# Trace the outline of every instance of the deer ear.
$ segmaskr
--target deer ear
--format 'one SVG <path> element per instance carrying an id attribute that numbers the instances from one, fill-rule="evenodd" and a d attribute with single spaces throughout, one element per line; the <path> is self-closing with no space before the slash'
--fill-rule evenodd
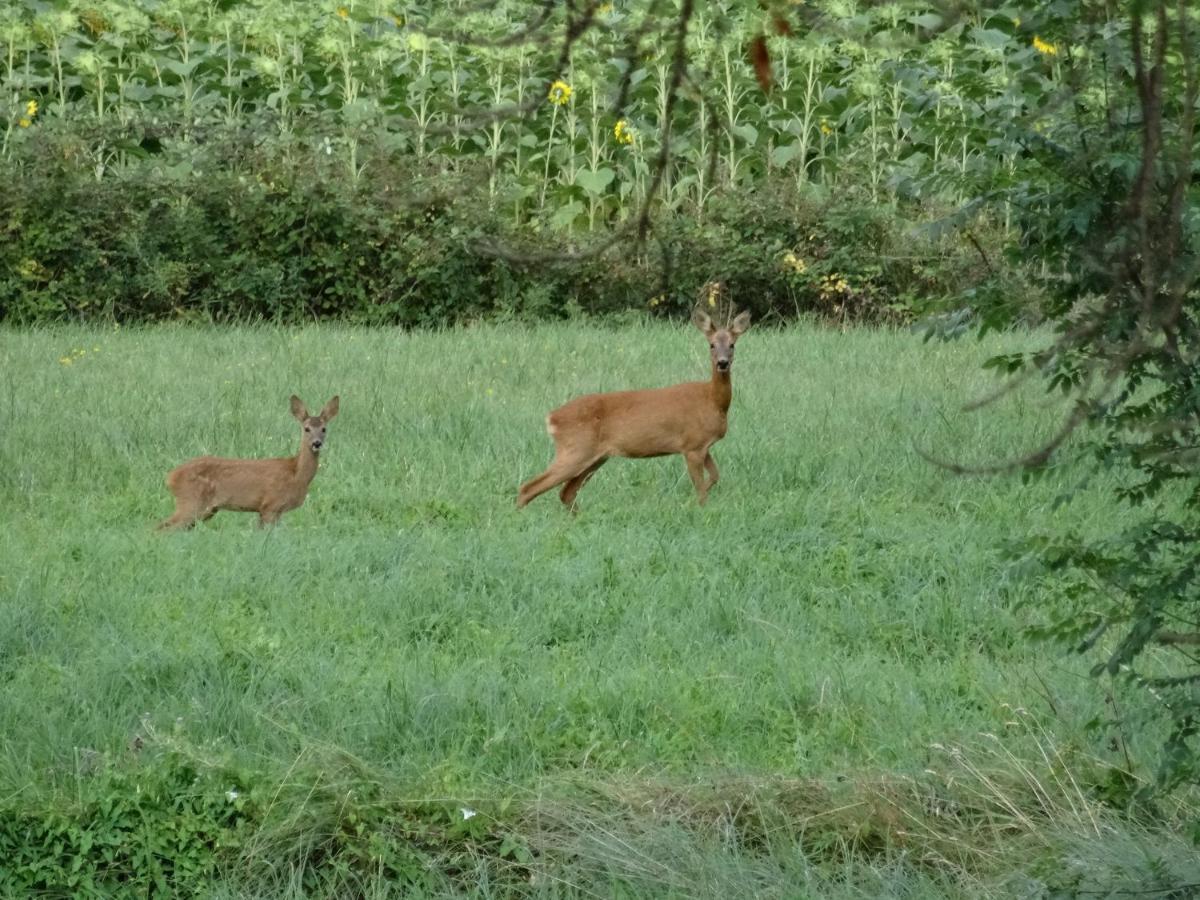
<path id="1" fill-rule="evenodd" d="M 730 331 L 735 337 L 740 335 L 749 329 L 751 322 L 751 315 L 749 310 L 745 310 L 736 317 L 731 324 Z"/>
<path id="2" fill-rule="evenodd" d="M 335 396 L 329 400 L 320 413 L 320 418 L 325 422 L 327 422 L 337 415 L 339 410 L 339 396 Z"/>
<path id="3" fill-rule="evenodd" d="M 692 321 L 695 326 L 705 334 L 710 334 L 713 330 L 713 324 L 709 315 L 702 310 L 697 308 L 693 312 L 692 317 Z"/>
<path id="4" fill-rule="evenodd" d="M 302 422 L 308 418 L 308 413 L 304 403 L 295 395 L 291 395 L 290 404 L 292 415 L 298 420 Z"/>

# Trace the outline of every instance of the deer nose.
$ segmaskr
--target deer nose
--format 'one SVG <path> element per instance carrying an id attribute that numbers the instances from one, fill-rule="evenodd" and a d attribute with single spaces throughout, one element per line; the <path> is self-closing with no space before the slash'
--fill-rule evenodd
<path id="1" fill-rule="evenodd" d="M 725 371 L 729 369 L 730 365 L 730 359 L 718 359 L 716 364 L 719 371 Z"/>

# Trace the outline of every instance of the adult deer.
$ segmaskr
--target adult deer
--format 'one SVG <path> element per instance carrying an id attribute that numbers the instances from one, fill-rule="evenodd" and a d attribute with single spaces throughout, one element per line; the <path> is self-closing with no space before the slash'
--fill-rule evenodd
<path id="1" fill-rule="evenodd" d="M 159 529 L 190 528 L 199 520 L 208 520 L 220 510 L 258 512 L 260 528 L 276 523 L 282 514 L 302 505 L 318 466 L 319 451 L 325 443 L 327 423 L 338 414 L 339 397 L 334 395 L 317 416 L 310 416 L 303 402 L 293 394 L 290 399 L 292 415 L 301 423 L 301 444 L 298 453 L 292 457 L 266 459 L 234 459 L 206 456 L 189 460 L 171 471 L 166 478 L 166 485 L 175 497 L 176 507 L 174 514 L 159 524 Z"/>
<path id="2" fill-rule="evenodd" d="M 611 457 L 643 458 L 674 454 L 683 454 L 701 506 L 720 475 L 709 448 L 727 433 L 727 414 L 732 398 L 731 371 L 736 340 L 750 327 L 750 312 L 741 312 L 727 328 L 717 328 L 706 313 L 696 309 L 692 321 L 709 340 L 712 363 L 711 380 L 685 383 L 663 388 L 584 395 L 552 411 L 546 419 L 547 429 L 555 444 L 555 458 L 545 471 L 521 486 L 517 500 L 518 509 L 561 483 L 560 498 L 565 506 L 571 507 L 580 488 Z"/>

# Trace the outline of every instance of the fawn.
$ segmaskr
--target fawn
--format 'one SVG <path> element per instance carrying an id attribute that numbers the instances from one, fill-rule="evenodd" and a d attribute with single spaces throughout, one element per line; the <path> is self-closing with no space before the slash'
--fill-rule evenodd
<path id="1" fill-rule="evenodd" d="M 327 423 L 338 414 L 339 397 L 334 395 L 317 416 L 310 416 L 303 402 L 293 394 L 290 399 L 292 414 L 302 425 L 300 449 L 294 457 L 263 459 L 232 459 L 207 456 L 192 459 L 173 469 L 166 477 L 166 485 L 175 497 L 176 507 L 174 514 L 159 524 L 159 529 L 190 528 L 199 520 L 208 520 L 220 510 L 258 512 L 260 528 L 276 523 L 282 514 L 302 505 L 317 469 L 319 452 L 325 441 Z"/>
<path id="2" fill-rule="evenodd" d="M 555 458 L 546 471 L 521 486 L 517 500 L 518 508 L 561 483 L 560 500 L 571 508 L 579 489 L 611 457 L 643 458 L 682 453 L 701 506 L 720 475 L 709 449 L 725 435 L 732 394 L 731 373 L 735 342 L 750 327 L 750 313 L 744 310 L 727 328 L 716 328 L 708 315 L 698 308 L 693 315 L 693 323 L 707 336 L 711 350 L 712 372 L 710 381 L 684 383 L 664 388 L 582 395 L 551 412 L 547 417 L 547 429 L 555 443 Z M 710 477 L 706 484 L 705 469 Z"/>

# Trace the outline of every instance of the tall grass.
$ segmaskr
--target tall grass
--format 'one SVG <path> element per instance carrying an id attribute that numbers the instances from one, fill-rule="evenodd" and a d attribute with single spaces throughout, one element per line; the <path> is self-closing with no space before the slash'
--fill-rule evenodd
<path id="1" fill-rule="evenodd" d="M 1063 508 L 1054 499 L 1078 478 L 1070 459 L 1036 482 L 954 477 L 920 459 L 913 444 L 962 460 L 1008 456 L 1054 422 L 1055 408 L 1039 395 L 1018 393 L 984 414 L 964 415 L 957 408 L 992 385 L 978 361 L 1021 336 L 928 346 L 900 331 L 752 330 L 739 343 L 729 435 L 714 448 L 723 479 L 699 509 L 680 458 L 610 463 L 581 491 L 579 515 L 569 516 L 549 494 L 519 513 L 513 506 L 517 484 L 544 467 L 552 451 L 542 423 L 546 411 L 581 391 L 657 385 L 707 375 L 707 348 L 694 330 L 658 324 L 613 328 L 573 324 L 410 333 L 330 327 L 0 331 L 0 797 L 32 792 L 70 799 L 82 757 L 127 760 L 150 733 L 301 786 L 296 761 L 349 753 L 362 768 L 427 797 L 525 797 L 564 777 L 593 784 L 723 777 L 826 779 L 863 772 L 919 773 L 943 747 L 993 733 L 1014 760 L 1044 760 L 1042 733 L 1081 745 L 1100 690 L 1073 662 L 1021 636 L 1039 596 L 998 553 L 1006 539 L 1046 527 L 1094 528 L 1107 509 L 1101 484 Z M 261 457 L 295 452 L 299 434 L 286 405 L 292 391 L 314 407 L 336 392 L 343 398 L 307 502 L 271 531 L 256 531 L 252 516 L 225 512 L 190 533 L 156 535 L 151 527 L 172 509 L 162 478 L 178 461 L 204 453 Z"/>

